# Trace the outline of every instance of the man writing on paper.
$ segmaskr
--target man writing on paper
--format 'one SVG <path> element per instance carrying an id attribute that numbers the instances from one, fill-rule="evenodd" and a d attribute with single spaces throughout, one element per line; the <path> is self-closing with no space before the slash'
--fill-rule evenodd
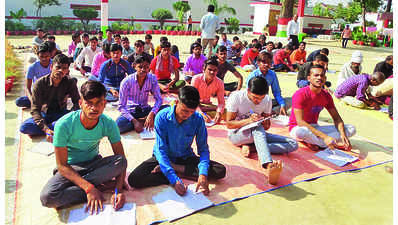
<path id="1" fill-rule="evenodd" d="M 81 87 L 81 97 L 79 103 L 82 110 L 69 113 L 60 119 L 55 126 L 54 143 L 57 168 L 53 171 L 54 176 L 50 179 L 41 192 L 40 197 L 43 206 L 57 208 L 61 208 L 80 203 L 87 202 L 86 210 L 89 210 L 91 214 L 103 209 L 103 203 L 104 199 L 100 189 L 112 188 L 112 191 L 115 187 L 118 191 L 117 196 L 112 195 L 111 201 L 117 211 L 124 206 L 125 197 L 122 191 L 126 172 L 127 162 L 121 142 L 118 128 L 114 120 L 107 116 L 102 114 L 106 104 L 105 96 L 106 94 L 106 89 L 100 82 L 91 80 L 84 83 Z M 111 144 L 114 155 L 103 158 L 99 153 L 99 144 L 101 139 L 106 136 Z M 111 182 L 114 177 L 116 181 L 116 185 Z"/>
<path id="2" fill-rule="evenodd" d="M 171 184 L 174 188 L 177 194 L 183 195 L 187 192 L 187 187 L 182 181 L 180 177 L 191 179 L 197 179 L 196 191 L 202 188 L 205 195 L 209 194 L 208 179 L 220 179 L 225 177 L 226 169 L 222 164 L 210 160 L 209 148 L 207 142 L 207 132 L 203 118 L 196 110 L 200 102 L 199 92 L 193 86 L 185 86 L 179 90 L 179 98 L 175 106 L 169 107 L 160 111 L 155 118 L 155 125 L 156 141 L 153 150 L 153 157 L 145 161 L 132 171 L 128 178 L 128 182 L 131 187 L 137 188 L 141 188 L 166 184 Z M 191 145 L 195 137 L 198 156 L 193 152 Z"/>

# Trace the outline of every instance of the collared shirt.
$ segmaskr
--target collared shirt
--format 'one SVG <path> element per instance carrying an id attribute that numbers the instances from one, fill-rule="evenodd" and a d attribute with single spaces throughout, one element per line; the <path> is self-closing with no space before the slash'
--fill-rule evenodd
<path id="1" fill-rule="evenodd" d="M 258 51 L 254 52 L 252 47 L 246 51 L 245 52 L 243 56 L 241 61 L 240 66 L 243 67 L 246 65 L 250 65 L 249 62 L 249 57 L 253 64 L 255 59 L 259 54 L 259 52 Z"/>
<path id="2" fill-rule="evenodd" d="M 290 60 L 289 53 L 288 55 L 285 51 L 285 49 L 281 49 L 275 53 L 273 57 L 273 61 L 274 65 L 283 64 L 290 66 L 291 66 L 291 62 Z M 285 61 L 286 58 L 287 64 Z"/>
<path id="3" fill-rule="evenodd" d="M 345 96 L 352 96 L 352 97 L 356 96 L 357 99 L 362 101 L 366 99 L 365 94 L 366 89 L 367 89 L 370 84 L 370 75 L 366 74 L 361 74 L 363 75 L 357 75 L 349 78 L 338 86 L 335 92 L 335 96 L 338 98 L 341 98 Z"/>
<path id="4" fill-rule="evenodd" d="M 40 63 L 40 61 L 37 61 L 31 64 L 28 68 L 27 75 L 26 73 L 26 78 L 29 79 L 33 80 L 33 83 L 41 77 L 51 73 L 51 69 L 52 61 L 50 58 L 50 62 L 49 64 L 45 69 Z"/>
<path id="5" fill-rule="evenodd" d="M 194 72 L 194 74 L 204 73 L 203 72 L 203 67 L 204 63 L 207 58 L 202 53 L 197 59 L 194 54 L 193 54 L 188 57 L 183 70 L 184 73 L 191 72 L 189 71 Z"/>
<path id="6" fill-rule="evenodd" d="M 289 21 L 287 27 L 287 36 L 289 37 L 291 35 L 298 35 L 298 31 L 299 27 L 298 28 L 298 23 L 292 19 L 292 20 Z"/>
<path id="7" fill-rule="evenodd" d="M 38 46 L 42 44 L 43 42 L 44 44 L 44 40 L 43 39 L 38 37 L 39 36 L 36 36 L 34 37 L 32 42 L 34 46 Z"/>
<path id="8" fill-rule="evenodd" d="M 204 39 L 213 39 L 215 38 L 216 30 L 218 30 L 220 26 L 220 24 L 219 17 L 214 14 L 215 13 L 208 12 L 207 14 L 203 16 L 201 20 L 200 27 L 202 32 L 201 37 Z"/>
<path id="9" fill-rule="evenodd" d="M 72 41 L 72 42 L 68 47 L 68 57 L 73 57 L 74 55 L 75 50 L 77 45 L 76 45 L 74 41 Z"/>
<path id="10" fill-rule="evenodd" d="M 306 53 L 305 49 L 304 51 L 299 51 L 301 50 L 297 49 L 295 50 L 294 50 L 290 56 L 291 63 L 294 64 L 298 64 L 302 59 L 305 64 L 306 60 Z"/>
<path id="11" fill-rule="evenodd" d="M 281 90 L 280 88 L 278 79 L 275 72 L 271 70 L 268 70 L 267 74 L 264 75 L 260 70 L 261 69 L 257 69 L 255 70 L 249 74 L 246 85 L 248 88 L 248 84 L 251 78 L 256 77 L 262 77 L 266 79 L 267 83 L 267 84 L 271 86 L 272 92 L 274 97 L 277 101 L 279 105 L 284 106 L 285 106 L 285 102 L 282 96 L 281 95 Z"/>
<path id="12" fill-rule="evenodd" d="M 129 48 L 130 49 L 125 49 L 123 46 L 122 51 L 122 56 L 127 56 L 135 52 L 134 47 L 133 49 L 130 45 Z"/>
<path id="13" fill-rule="evenodd" d="M 156 115 L 154 125 L 156 136 L 156 141 L 153 150 L 153 154 L 159 163 L 161 171 L 167 178 L 172 185 L 181 180 L 177 175 L 170 163 L 175 163 L 177 158 L 181 158 L 185 159 L 189 157 L 196 156 L 191 146 L 194 138 L 195 138 L 200 161 L 198 165 L 199 175 L 203 175 L 207 176 L 210 160 L 209 148 L 207 141 L 207 130 L 202 116 L 198 112 L 194 112 L 189 118 L 181 123 L 177 122 L 175 111 L 176 105 L 162 110 Z"/>
<path id="14" fill-rule="evenodd" d="M 94 56 L 91 67 L 91 74 L 97 77 L 98 77 L 101 65 L 106 61 L 109 59 L 105 57 L 103 53 L 105 52 L 101 51 Z"/>
<path id="15" fill-rule="evenodd" d="M 214 96 L 216 93 L 218 102 L 217 112 L 223 113 L 225 105 L 224 90 L 224 84 L 222 80 L 217 77 L 215 77 L 211 83 L 207 85 L 205 78 L 205 74 L 199 74 L 201 75 L 197 75 L 192 78 L 192 86 L 194 86 L 198 91 L 200 95 L 200 102 L 206 104 L 211 103 L 210 100 L 211 96 Z"/>
<path id="16" fill-rule="evenodd" d="M 102 46 L 106 44 L 111 44 L 115 42 L 113 37 L 112 39 L 111 37 L 111 41 L 110 42 L 107 38 L 102 41 Z"/>
<path id="17" fill-rule="evenodd" d="M 337 83 L 337 87 L 339 86 L 345 81 L 349 78 L 353 76 L 355 76 L 358 74 L 355 74 L 353 70 L 351 68 L 351 62 L 346 62 L 342 67 L 338 75 Z M 359 66 L 359 71 L 358 75 L 361 74 L 362 69 L 362 65 Z"/>
<path id="18" fill-rule="evenodd" d="M 227 49 L 227 59 L 232 59 L 233 55 L 234 56 L 232 51 L 232 47 L 233 43 L 229 40 L 227 40 L 224 42 L 221 38 L 218 42 L 218 45 L 221 46 L 225 46 Z"/>
<path id="19" fill-rule="evenodd" d="M 80 109 L 78 101 L 79 101 L 80 97 L 76 83 L 76 81 L 66 76 L 63 78 L 57 87 L 53 86 L 51 78 L 51 74 L 42 77 L 35 82 L 33 86 L 32 95 L 32 103 L 31 112 L 34 122 L 43 130 L 48 127 L 46 123 L 41 114 L 42 111 L 47 113 L 48 106 L 54 101 L 54 97 L 58 104 L 58 108 L 62 110 L 66 109 L 68 96 L 71 97 L 73 105 L 73 110 Z"/>
<path id="20" fill-rule="evenodd" d="M 374 72 L 381 72 L 385 75 L 385 79 L 386 78 L 392 75 L 393 73 L 393 66 L 389 64 L 385 61 L 382 61 L 382 62 L 377 63 L 374 69 Z"/>
<path id="21" fill-rule="evenodd" d="M 133 73 L 135 74 L 131 74 L 122 81 L 120 86 L 119 97 L 119 111 L 121 112 L 122 116 L 126 118 L 130 121 L 135 118 L 131 114 L 131 109 L 137 106 L 148 106 L 148 96 L 150 92 L 155 98 L 155 104 L 151 111 L 157 113 L 162 103 L 162 98 L 160 93 L 160 89 L 157 81 L 156 76 L 150 73 L 147 74 L 142 88 L 141 89 L 138 80 L 137 73 Z"/>
<path id="22" fill-rule="evenodd" d="M 83 66 L 86 66 L 91 67 L 92 65 L 93 59 L 96 54 L 103 51 L 101 50 L 103 49 L 96 47 L 97 48 L 93 51 L 91 47 L 92 46 L 88 46 L 84 48 L 79 55 L 76 60 L 76 63 L 79 68 Z M 83 61 L 84 59 L 84 65 L 82 65 Z"/>
<path id="23" fill-rule="evenodd" d="M 119 63 L 115 64 L 112 59 L 108 59 L 110 60 L 105 61 L 101 66 L 99 74 L 99 80 L 104 84 L 108 91 L 112 88 L 114 88 L 119 89 L 121 81 L 129 74 L 131 74 L 135 72 L 127 61 L 123 59 L 120 59 Z"/>

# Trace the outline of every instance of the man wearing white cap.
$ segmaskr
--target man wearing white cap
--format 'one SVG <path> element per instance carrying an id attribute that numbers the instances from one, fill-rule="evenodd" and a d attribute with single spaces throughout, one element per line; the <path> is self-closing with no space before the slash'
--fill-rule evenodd
<path id="1" fill-rule="evenodd" d="M 351 58 L 350 62 L 344 64 L 338 76 L 337 85 L 337 87 L 346 80 L 350 77 L 360 74 L 362 70 L 362 68 L 361 64 L 363 60 L 363 56 L 361 52 L 359 51 L 354 51 Z"/>

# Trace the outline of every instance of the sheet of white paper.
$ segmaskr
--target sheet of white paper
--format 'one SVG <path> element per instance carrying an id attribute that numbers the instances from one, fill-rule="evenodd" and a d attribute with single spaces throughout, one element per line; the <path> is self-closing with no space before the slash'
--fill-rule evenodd
<path id="1" fill-rule="evenodd" d="M 379 111 L 383 112 L 384 113 L 388 113 L 388 107 L 381 107 Z"/>
<path id="2" fill-rule="evenodd" d="M 46 137 L 39 141 L 41 142 L 34 143 L 34 146 L 28 150 L 35 153 L 38 153 L 44 155 L 49 156 L 54 153 L 54 147 L 52 143 L 48 142 L 47 143 Z"/>
<path id="3" fill-rule="evenodd" d="M 145 140 L 150 139 L 155 139 L 156 137 L 155 132 L 154 130 L 150 131 L 151 130 L 144 129 L 140 134 L 141 139 Z"/>
<path id="4" fill-rule="evenodd" d="M 271 119 L 271 122 L 282 126 L 287 126 L 289 123 L 289 117 L 284 115 L 279 115 L 276 117 Z"/>
<path id="5" fill-rule="evenodd" d="M 265 120 L 267 119 L 265 118 L 263 119 L 262 119 L 258 121 L 251 123 L 242 127 L 237 130 L 238 132 L 238 130 L 242 131 L 256 127 Z"/>
<path id="6" fill-rule="evenodd" d="M 299 72 L 294 72 L 290 71 L 292 72 L 288 72 L 288 74 L 295 75 L 299 74 L 297 73 Z"/>
<path id="7" fill-rule="evenodd" d="M 203 209 L 213 205 L 213 203 L 205 196 L 204 196 L 202 192 L 197 193 L 195 192 L 196 184 L 192 184 L 188 186 L 187 193 L 183 196 L 178 195 L 173 188 L 169 187 L 163 191 L 159 193 L 152 198 L 155 203 L 165 217 L 166 217 L 170 220 L 174 220 L 183 217 L 201 209 Z"/>
<path id="8" fill-rule="evenodd" d="M 91 215 L 85 211 L 86 204 L 81 208 L 73 210 L 70 213 L 68 221 L 68 224 L 73 225 L 92 225 L 96 224 L 107 225 L 115 225 L 113 224 L 122 225 L 136 225 L 136 207 L 135 203 L 125 203 L 123 207 L 117 211 L 113 209 L 112 205 L 108 204 L 104 205 L 104 210 L 98 214 Z"/>
<path id="9" fill-rule="evenodd" d="M 126 142 L 130 145 L 139 143 L 142 140 L 140 139 L 139 139 L 130 134 L 126 134 L 121 136 L 122 142 Z"/>

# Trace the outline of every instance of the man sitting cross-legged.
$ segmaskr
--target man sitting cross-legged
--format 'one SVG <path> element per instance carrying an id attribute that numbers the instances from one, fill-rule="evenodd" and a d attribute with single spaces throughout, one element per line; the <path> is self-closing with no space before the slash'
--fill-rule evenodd
<path id="1" fill-rule="evenodd" d="M 85 77 L 87 72 L 91 72 L 94 56 L 99 53 L 102 52 L 102 49 L 98 47 L 98 41 L 96 37 L 95 36 L 90 38 L 90 42 L 89 46 L 85 47 L 81 52 L 77 58 L 75 62 L 78 68 L 80 68 L 80 73 Z"/>
<path id="2" fill-rule="evenodd" d="M 207 58 L 202 54 L 202 46 L 198 43 L 194 43 L 193 48 L 193 54 L 187 58 L 183 71 L 185 75 L 185 80 L 190 84 L 192 79 L 195 75 L 203 73 L 203 67 L 204 63 Z"/>
<path id="3" fill-rule="evenodd" d="M 70 60 L 65 54 L 59 54 L 53 59 L 51 73 L 42 77 L 34 83 L 32 93 L 32 104 L 31 111 L 32 117 L 24 121 L 21 125 L 20 132 L 31 136 L 46 135 L 49 142 L 52 142 L 53 130 L 53 123 L 69 112 L 67 109 L 67 98 L 70 97 L 73 104 L 73 110 L 79 109 L 78 101 L 79 99 L 79 93 L 76 84 L 76 80 L 66 75 L 69 74 L 69 68 Z"/>
<path id="4" fill-rule="evenodd" d="M 195 76 L 192 81 L 192 85 L 199 91 L 200 97 L 200 103 L 199 110 L 206 122 L 210 122 L 211 118 L 206 114 L 202 112 L 216 111 L 214 118 L 214 122 L 218 124 L 221 120 L 225 105 L 224 90 L 224 85 L 221 79 L 216 76 L 218 69 L 218 64 L 217 57 L 213 56 L 204 62 L 204 73 L 199 75 Z M 218 106 L 211 104 L 210 99 L 213 96 L 217 96 Z"/>
<path id="5" fill-rule="evenodd" d="M 136 132 L 140 133 L 144 128 L 153 129 L 154 125 L 154 119 L 157 112 L 161 109 L 168 106 L 161 106 L 162 100 L 158 83 L 155 75 L 149 73 L 149 68 L 150 58 L 143 56 L 138 56 L 134 62 L 134 66 L 137 72 L 133 74 L 131 74 L 122 81 L 119 94 L 119 110 L 121 114 L 116 121 L 121 133 L 127 132 L 135 129 Z M 152 108 L 148 103 L 148 96 L 150 92 L 155 97 L 155 103 Z"/>
<path id="6" fill-rule="evenodd" d="M 348 151 L 351 150 L 351 144 L 348 138 L 354 135 L 356 131 L 354 126 L 350 125 L 344 125 L 344 123 L 336 109 L 332 97 L 327 90 L 322 88 L 326 80 L 325 70 L 323 66 L 319 65 L 314 65 L 310 70 L 308 78 L 310 85 L 300 89 L 295 92 L 292 98 L 292 112 L 290 116 L 289 125 L 290 135 L 294 138 L 301 140 L 313 150 L 317 150 L 328 147 L 332 149 L 336 148 L 342 148 Z M 318 117 L 323 108 L 326 108 L 334 121 L 334 126 L 332 125 L 322 126 L 318 125 Z"/>
<path id="7" fill-rule="evenodd" d="M 54 176 L 48 181 L 41 192 L 40 197 L 43 206 L 54 208 L 62 208 L 81 203 L 87 202 L 87 208 L 91 214 L 102 210 L 104 198 L 100 189 L 118 189 L 117 197 L 114 193 L 111 198 L 111 202 L 117 210 L 124 206 L 125 198 L 122 190 L 124 185 L 127 164 L 118 128 L 114 120 L 107 116 L 102 114 L 106 104 L 105 96 L 106 94 L 106 89 L 100 82 L 91 80 L 85 82 L 81 87 L 80 91 L 82 96 L 79 102 L 82 110 L 69 113 L 61 118 L 57 123 L 55 127 L 54 143 L 57 168 L 53 172 Z M 111 145 L 114 155 L 102 158 L 99 152 L 99 143 L 103 137 L 107 137 Z M 111 180 L 115 177 L 115 181 Z"/>
<path id="8" fill-rule="evenodd" d="M 272 102 L 268 94 L 268 85 L 266 81 L 263 77 L 254 77 L 249 81 L 247 90 L 240 90 L 231 94 L 227 101 L 227 112 L 226 125 L 229 130 L 228 136 L 233 145 L 242 146 L 242 154 L 248 158 L 250 151 L 250 147 L 249 145 L 254 143 L 258 154 L 258 158 L 263 168 L 267 170 L 268 180 L 270 184 L 276 184 L 279 178 L 280 173 L 282 169 L 282 162 L 272 160 L 271 153 L 276 154 L 288 153 L 294 151 L 298 148 L 297 142 L 290 138 L 274 134 L 268 133 L 266 131 L 270 126 L 270 119 L 266 120 L 257 126 L 256 127 L 244 130 L 239 129 L 244 126 L 260 120 L 269 116 L 271 116 L 272 108 Z"/>
<path id="9" fill-rule="evenodd" d="M 187 189 L 180 177 L 193 179 L 197 179 L 197 184 L 196 189 L 202 188 L 205 195 L 209 194 L 208 179 L 220 179 L 225 177 L 226 169 L 222 164 L 210 160 L 209 149 L 207 142 L 207 132 L 203 118 L 196 110 L 200 101 L 199 92 L 193 86 L 187 86 L 179 89 L 179 98 L 175 106 L 169 107 L 160 111 L 155 119 L 155 123 L 156 141 L 153 150 L 153 157 L 145 161 L 132 171 L 128 178 L 128 182 L 131 187 L 137 188 L 141 188 L 166 184 L 171 184 L 179 195 L 184 195 Z M 191 145 L 195 137 L 198 156 L 193 152 Z"/>
<path id="10" fill-rule="evenodd" d="M 234 66 L 227 62 L 227 48 L 224 46 L 219 46 L 216 52 L 216 56 L 218 57 L 218 64 L 219 62 L 218 68 L 217 77 L 224 81 L 224 78 L 228 70 L 229 71 L 238 79 L 238 82 L 224 83 L 224 91 L 225 89 L 224 95 L 229 96 L 232 91 L 239 90 L 241 89 L 243 82 L 243 78 L 241 74 L 236 70 Z"/>

